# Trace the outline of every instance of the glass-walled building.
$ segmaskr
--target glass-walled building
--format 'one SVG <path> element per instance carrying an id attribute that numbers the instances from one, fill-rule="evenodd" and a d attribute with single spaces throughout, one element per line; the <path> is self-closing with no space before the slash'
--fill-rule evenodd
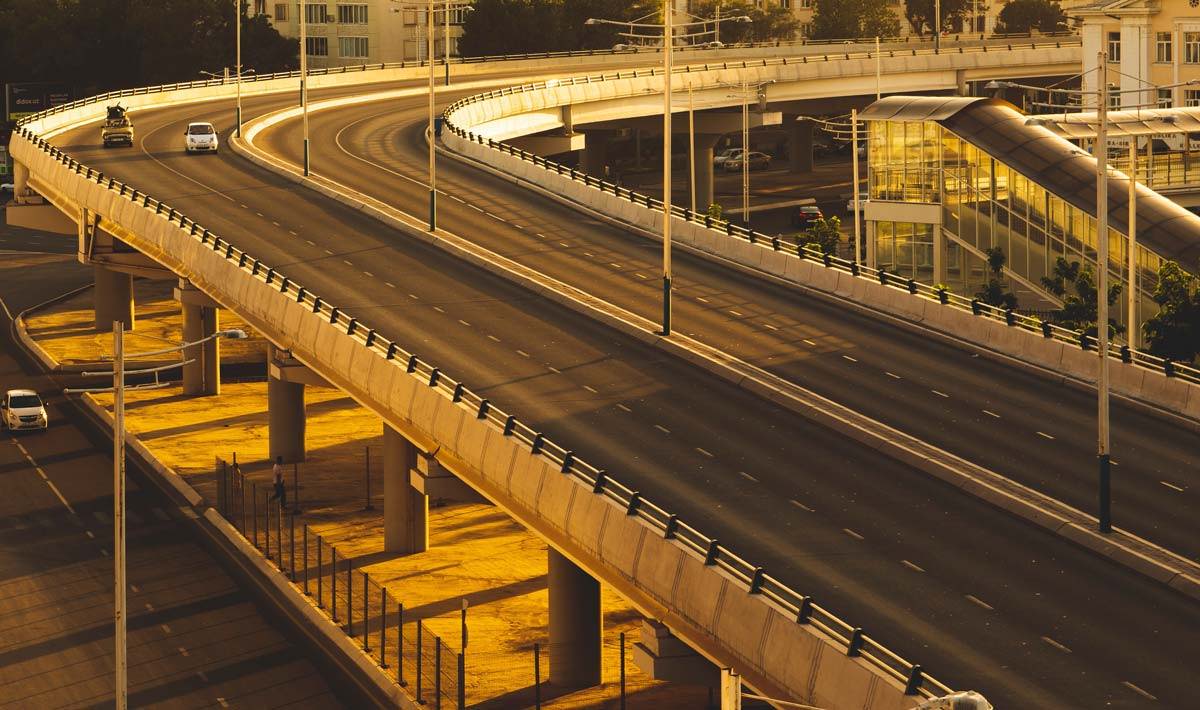
<path id="1" fill-rule="evenodd" d="M 1006 275 L 1030 302 L 1020 307 L 1035 310 L 1057 302 L 1040 281 L 1052 273 L 1058 256 L 1096 267 L 1096 160 L 1078 147 L 1033 123 L 1008 103 L 992 99 L 948 97 L 888 97 L 872 105 L 861 114 L 868 126 L 869 201 L 864 212 L 869 232 L 867 263 L 927 283 L 940 283 L 961 294 L 973 294 L 989 279 L 986 251 L 999 246 L 1007 257 Z M 1155 311 L 1148 295 L 1153 292 L 1162 262 L 1172 258 L 1191 270 L 1200 258 L 1200 218 L 1141 185 L 1137 186 L 1137 271 L 1141 322 Z M 1112 172 L 1109 183 L 1110 233 L 1110 273 L 1115 283 L 1127 284 L 1128 181 L 1122 173 Z M 1124 323 L 1124 308 L 1115 310 Z"/>

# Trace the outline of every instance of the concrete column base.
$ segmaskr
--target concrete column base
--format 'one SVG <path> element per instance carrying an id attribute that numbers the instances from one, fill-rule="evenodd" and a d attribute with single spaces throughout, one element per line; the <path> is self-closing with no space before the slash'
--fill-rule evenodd
<path id="1" fill-rule="evenodd" d="M 633 659 L 636 667 L 651 678 L 683 684 L 705 686 L 716 689 L 720 684 L 720 671 L 714 664 L 673 635 L 666 626 L 656 621 L 644 619 L 640 630 L 639 641 L 633 644 Z"/>
<path id="2" fill-rule="evenodd" d="M 791 173 L 811 173 L 814 167 L 813 156 L 813 132 L 814 126 L 811 120 L 801 120 L 791 117 L 791 132 L 789 146 Z"/>
<path id="3" fill-rule="evenodd" d="M 608 151 L 610 140 L 609 133 L 601 131 L 586 131 L 585 136 L 585 146 L 581 153 L 580 165 L 583 171 L 594 177 L 605 178 L 608 159 Z"/>
<path id="4" fill-rule="evenodd" d="M 269 456 L 273 462 L 276 456 L 282 456 L 285 463 L 297 463 L 305 460 L 305 438 L 306 420 L 304 396 L 305 384 L 290 382 L 268 376 L 269 439 Z"/>
<path id="5" fill-rule="evenodd" d="M 696 210 L 700 213 L 706 213 L 710 205 L 715 202 L 714 179 L 714 168 L 713 164 L 715 144 L 721 139 L 721 134 L 695 134 L 695 156 Z"/>
<path id="6" fill-rule="evenodd" d="M 550 684 L 560 688 L 580 688 L 598 685 L 601 681 L 602 612 L 599 582 L 556 550 L 548 547 L 548 568 Z"/>
<path id="7" fill-rule="evenodd" d="M 133 280 L 130 274 L 114 271 L 98 265 L 93 265 L 95 329 L 99 332 L 111 332 L 113 322 L 118 321 L 124 323 L 126 331 L 133 330 L 135 325 L 135 310 L 133 286 Z"/>
<path id="8" fill-rule="evenodd" d="M 384 548 L 386 552 L 410 554 L 426 551 L 429 546 L 428 523 L 428 497 L 413 487 L 409 479 L 417 469 L 417 448 L 401 434 L 385 424 L 383 428 L 384 472 Z"/>

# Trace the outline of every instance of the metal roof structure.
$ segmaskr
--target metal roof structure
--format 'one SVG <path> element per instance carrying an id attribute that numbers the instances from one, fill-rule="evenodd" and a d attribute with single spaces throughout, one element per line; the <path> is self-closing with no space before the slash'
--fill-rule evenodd
<path id="1" fill-rule="evenodd" d="M 1183 134 L 1188 133 L 1200 133 L 1200 107 L 1186 107 L 1115 111 L 1109 112 L 1107 118 L 1107 129 L 1110 137 Z M 1070 139 L 1089 139 L 1095 137 L 1098 131 L 1099 119 L 1095 112 L 1029 116 L 1026 120 L 1035 125 L 1039 125 L 1062 137 Z"/>
<path id="2" fill-rule="evenodd" d="M 858 115 L 865 121 L 933 121 L 1092 217 L 1096 217 L 1096 161 L 1094 157 L 1045 127 L 1027 122 L 1028 117 L 1007 102 L 991 98 L 891 96 L 877 101 Z M 1138 241 L 1158 254 L 1194 272 L 1200 262 L 1200 217 L 1139 183 L 1136 188 Z M 1108 190 L 1109 224 L 1115 230 L 1128 235 L 1128 178 L 1118 170 L 1110 174 Z"/>

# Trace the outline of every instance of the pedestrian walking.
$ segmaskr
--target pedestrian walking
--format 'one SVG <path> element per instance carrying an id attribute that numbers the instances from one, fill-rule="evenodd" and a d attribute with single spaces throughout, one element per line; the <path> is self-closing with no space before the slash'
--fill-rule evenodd
<path id="1" fill-rule="evenodd" d="M 283 470 L 282 466 L 283 462 L 282 456 L 277 456 L 273 468 L 274 484 L 274 492 L 270 499 L 271 501 L 278 500 L 280 507 L 286 509 L 287 505 L 286 500 L 286 487 L 283 477 Z"/>

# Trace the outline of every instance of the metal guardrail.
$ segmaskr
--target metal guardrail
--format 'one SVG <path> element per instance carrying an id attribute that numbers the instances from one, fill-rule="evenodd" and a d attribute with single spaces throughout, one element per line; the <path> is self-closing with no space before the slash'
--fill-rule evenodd
<path id="1" fill-rule="evenodd" d="M 778 236 L 766 234 L 672 204 L 672 213 L 675 217 L 707 228 L 730 239 L 745 241 L 757 246 L 819 263 L 825 267 L 866 279 L 963 311 L 1050 339 L 1093 351 L 1099 347 L 1097 338 L 1082 331 L 1068 329 L 1041 318 L 1002 308 L 848 260 L 823 253 L 815 246 L 801 247 Z M 661 75 L 661 69 L 645 69 L 618 73 L 574 77 L 550 83 L 540 82 L 473 95 L 452 104 L 444 112 L 444 127 L 459 137 L 526 161 L 542 168 L 650 209 L 662 210 L 662 201 L 590 175 L 512 146 L 477 135 L 454 123 L 452 117 L 455 111 L 467 105 L 503 96 L 550 88 L 618 79 Z M 1190 364 L 1174 361 L 1109 341 L 1109 357 L 1127 364 L 1132 364 L 1195 384 L 1200 384 L 1200 369 Z M 810 63 L 810 57 L 737 61 L 703 65 L 704 69 L 730 69 Z M 851 53 L 842 55 L 824 55 L 823 61 L 871 57 L 873 53 Z M 673 73 L 688 73 L 702 70 L 700 64 L 676 68 Z M 1029 47 L 1035 49 L 1041 45 L 1033 43 L 1027 45 L 1006 45 L 1007 49 Z M 983 52 L 996 51 L 985 46 L 971 51 Z M 1065 44 L 1058 40 L 1053 46 L 1060 47 Z M 913 50 L 913 54 L 934 52 Z M 957 51 L 940 53 L 963 53 L 963 47 Z"/>
<path id="2" fill-rule="evenodd" d="M 16 132 L 71 171 L 172 222 L 250 276 L 310 307 L 312 314 L 329 318 L 329 324 L 343 326 L 347 336 L 399 367 L 448 400 L 473 412 L 479 421 L 530 447 L 530 451 L 554 463 L 559 469 L 630 516 L 634 516 L 690 554 L 741 582 L 748 593 L 757 595 L 792 616 L 798 624 L 809 624 L 845 647 L 846 655 L 860 657 L 905 686 L 906 694 L 928 697 L 953 692 L 952 688 L 925 674 L 920 664 L 910 663 L 808 596 L 800 594 L 764 570 L 645 497 L 604 470 L 596 467 L 561 445 L 442 372 L 439 368 L 382 336 L 377 331 L 205 227 L 164 202 L 82 164 L 21 125 Z"/>
<path id="3" fill-rule="evenodd" d="M 221 78 L 210 79 L 117 90 L 95 95 L 50 108 L 18 120 L 19 126 L 71 109 L 124 97 L 196 88 L 234 84 L 237 78 Z M 478 56 L 452 58 L 451 64 L 463 65 L 480 63 L 594 56 L 611 56 L 637 54 L 655 55 L 661 53 L 661 48 L 643 48 L 588 50 Z M 875 42 L 873 38 L 781 41 L 731 44 L 724 45 L 720 50 L 783 47 L 828 46 Z M 427 66 L 427 60 L 408 61 L 308 69 L 308 76 L 319 76 Z M 301 76 L 299 70 L 242 77 L 242 83 L 248 83 Z M 1060 33 L 1037 35 L 1023 34 L 991 35 L 984 41 L 999 41 L 1036 37 L 1078 37 L 1073 33 Z M 922 38 L 900 37 L 881 39 L 881 44 L 931 44 L 932 40 Z M 977 35 L 942 35 L 942 44 L 962 41 L 963 36 L 974 41 Z M 676 48 L 674 52 L 695 53 L 717 50 L 701 47 Z M 435 59 L 435 64 L 442 63 Z"/>

